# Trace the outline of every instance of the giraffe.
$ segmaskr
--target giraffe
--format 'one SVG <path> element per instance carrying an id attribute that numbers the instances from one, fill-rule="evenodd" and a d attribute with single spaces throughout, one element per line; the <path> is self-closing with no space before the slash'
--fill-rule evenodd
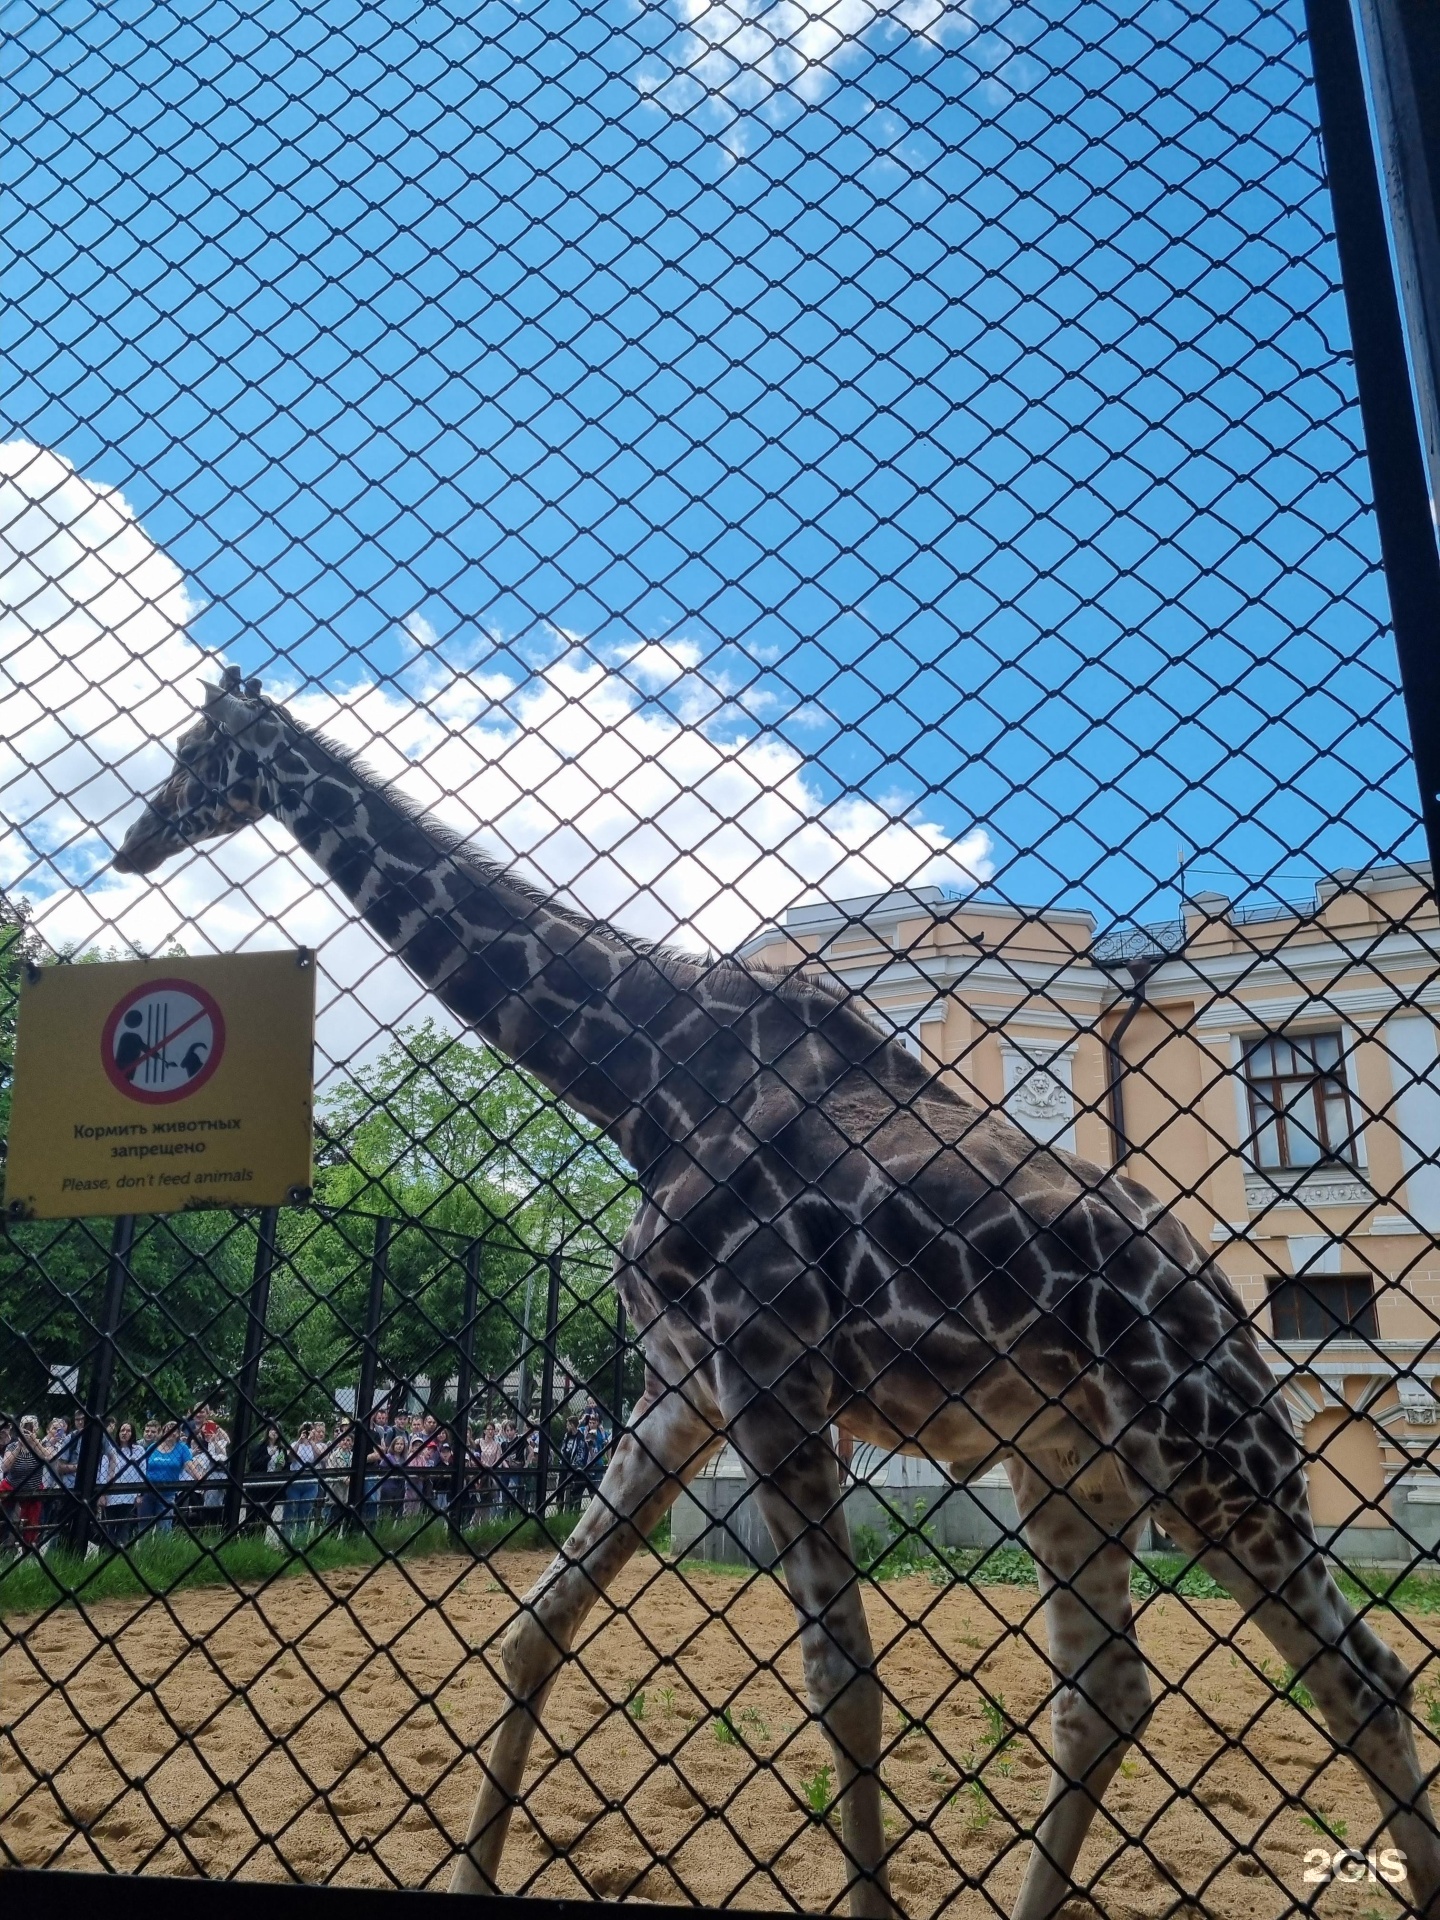
<path id="1" fill-rule="evenodd" d="M 616 1262 L 615 1283 L 643 1345 L 647 1383 L 591 1506 L 519 1609 L 502 1651 L 510 1699 L 493 1738 L 451 1890 L 496 1890 L 507 1829 L 545 1703 L 587 1613 L 674 1500 L 728 1437 L 746 1465 L 794 1606 L 808 1695 L 833 1748 L 849 1907 L 853 1916 L 892 1916 L 880 1791 L 882 1695 L 847 1533 L 834 1433 L 943 1460 L 957 1483 L 1003 1462 L 1039 1572 L 1052 1666 L 1052 1773 L 1013 1920 L 1050 1920 L 1074 1890 L 1071 1874 L 1102 1796 L 1152 1708 L 1130 1602 L 1130 1566 L 1149 1514 L 1238 1599 L 1305 1682 L 1375 1797 L 1381 1824 L 1406 1857 L 1413 1910 L 1440 1920 L 1440 1842 L 1410 1728 L 1408 1670 L 1336 1588 L 1310 1522 L 1300 1448 L 1255 1334 L 1228 1281 L 1180 1222 L 1137 1184 L 1033 1140 L 944 1087 L 839 992 L 811 978 L 685 954 L 639 940 L 547 896 L 416 808 L 341 746 L 306 727 L 228 668 L 113 861 L 121 873 L 149 874 L 173 855 L 271 816 L 289 830 L 373 929 L 454 1015 L 606 1132 L 635 1169 L 641 1198 Z"/>

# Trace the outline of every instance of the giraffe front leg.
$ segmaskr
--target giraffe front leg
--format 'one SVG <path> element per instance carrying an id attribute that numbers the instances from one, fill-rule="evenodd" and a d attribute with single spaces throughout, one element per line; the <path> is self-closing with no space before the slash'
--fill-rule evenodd
<path id="1" fill-rule="evenodd" d="M 1052 1772 L 1049 1792 L 1012 1920 L 1049 1920 L 1071 1893 L 1073 1871 L 1093 1819 L 1126 1751 L 1142 1729 L 1152 1708 L 1148 1674 L 1135 1637 L 1130 1589 L 1135 1503 L 1118 1484 L 1108 1488 L 1105 1462 L 1093 1470 L 1088 1495 L 1085 1479 L 1066 1488 L 1063 1473 L 1053 1482 L 1029 1464 L 1011 1464 L 1011 1477 L 1043 1590 L 1050 1655 L 1057 1682 L 1052 1701 Z"/>
<path id="2" fill-rule="evenodd" d="M 825 1425 L 775 1460 L 774 1435 L 765 1436 L 762 1422 L 748 1416 L 731 1435 L 748 1468 L 758 1476 L 753 1490 L 781 1559 L 789 1594 L 796 1611 L 807 1692 L 834 1753 L 850 1911 L 855 1920 L 898 1920 L 889 1892 L 879 1773 L 882 1738 L 882 1690 L 874 1670 L 873 1650 L 842 1509 L 840 1468 Z"/>
<path id="3" fill-rule="evenodd" d="M 524 1598 L 502 1649 L 509 1700 L 484 1767 L 484 1781 L 474 1805 L 463 1850 L 456 1858 L 449 1889 L 450 1893 L 497 1892 L 500 1861 L 511 1818 L 519 1798 L 531 1746 L 549 1692 L 590 1608 L 692 1478 L 723 1443 L 723 1433 L 676 1390 L 648 1405 L 642 1400 L 631 1428 L 622 1435 L 598 1492 L 563 1549 Z"/>

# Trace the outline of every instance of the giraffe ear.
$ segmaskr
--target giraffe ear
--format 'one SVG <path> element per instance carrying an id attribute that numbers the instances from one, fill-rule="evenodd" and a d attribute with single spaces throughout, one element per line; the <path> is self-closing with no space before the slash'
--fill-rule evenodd
<path id="1" fill-rule="evenodd" d="M 202 716 L 212 730 L 234 736 L 243 732 L 256 718 L 255 710 L 241 698 L 236 697 L 240 691 L 238 682 L 233 687 L 226 682 L 219 683 L 203 682 L 204 702 Z"/>

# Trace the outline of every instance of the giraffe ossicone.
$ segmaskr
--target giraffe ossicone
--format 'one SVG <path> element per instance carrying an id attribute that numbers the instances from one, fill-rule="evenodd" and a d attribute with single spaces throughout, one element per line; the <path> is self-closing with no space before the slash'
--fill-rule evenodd
<path id="1" fill-rule="evenodd" d="M 641 1196 L 614 1278 L 646 1353 L 646 1388 L 594 1501 L 521 1608 L 503 1649 L 510 1693 L 451 1885 L 458 1890 L 499 1889 L 502 1850 L 540 1714 L 588 1610 L 694 1475 L 730 1439 L 749 1469 L 795 1605 L 808 1690 L 834 1750 L 851 1913 L 893 1916 L 881 1806 L 882 1696 L 849 1543 L 833 1432 L 943 1460 L 956 1481 L 1003 1462 L 1041 1575 L 1053 1668 L 1051 1785 L 1016 1905 L 1015 1920 L 1049 1920 L 1073 1891 L 1071 1874 L 1101 1798 L 1152 1707 L 1129 1598 L 1133 1550 L 1149 1515 L 1227 1587 L 1308 1685 L 1337 1742 L 1358 1764 L 1407 1870 L 1412 1909 L 1440 1920 L 1440 1844 L 1408 1714 L 1409 1676 L 1401 1661 L 1347 1602 L 1328 1571 L 1308 1513 L 1302 1454 L 1258 1340 L 1230 1283 L 1181 1223 L 1144 1190 L 964 1103 L 840 993 L 804 977 L 667 951 L 554 901 L 420 812 L 341 747 L 308 730 L 228 666 L 114 860 L 119 871 L 147 874 L 178 853 L 270 815 L 289 829 L 370 925 L 453 1014 L 606 1131 L 635 1168 Z"/>

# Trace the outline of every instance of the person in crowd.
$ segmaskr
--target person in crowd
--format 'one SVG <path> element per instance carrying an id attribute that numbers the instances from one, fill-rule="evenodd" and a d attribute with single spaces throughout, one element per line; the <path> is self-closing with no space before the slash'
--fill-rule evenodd
<path id="1" fill-rule="evenodd" d="M 355 1441 L 355 1431 L 352 1424 L 342 1422 L 337 1424 L 333 1437 L 324 1443 L 318 1457 L 319 1475 L 319 1504 L 316 1519 L 324 1525 L 333 1513 L 342 1511 L 348 1495 L 348 1477 Z"/>
<path id="2" fill-rule="evenodd" d="M 15 1425 L 8 1415 L 0 1414 L 0 1552 L 12 1545 L 12 1538 L 18 1542 L 13 1512 L 12 1488 L 4 1475 L 4 1462 L 15 1440 Z"/>
<path id="3" fill-rule="evenodd" d="M 395 1522 L 401 1519 L 407 1497 L 408 1477 L 405 1471 L 410 1448 L 407 1435 L 397 1423 L 388 1442 L 381 1450 L 382 1472 L 377 1491 L 378 1518 L 383 1522 Z"/>
<path id="4" fill-rule="evenodd" d="M 47 1532 L 53 1534 L 60 1525 L 63 1502 L 59 1497 L 66 1489 L 67 1477 L 73 1479 L 74 1467 L 65 1457 L 65 1450 L 70 1437 L 69 1426 L 64 1417 L 56 1415 L 48 1423 L 44 1438 L 46 1465 L 42 1492 L 45 1508 L 42 1524 Z"/>
<path id="5" fill-rule="evenodd" d="M 502 1510 L 519 1510 L 523 1485 L 523 1443 L 519 1440 L 514 1421 L 506 1417 L 501 1423 L 498 1434 L 499 1454 L 499 1484 Z"/>
<path id="6" fill-rule="evenodd" d="M 47 1454 L 36 1416 L 26 1415 L 21 1418 L 18 1431 L 0 1462 L 0 1475 L 9 1488 L 8 1500 L 13 1523 L 23 1545 L 32 1549 L 40 1546 L 44 1512 L 44 1494 L 48 1477 Z"/>
<path id="7" fill-rule="evenodd" d="M 284 1471 L 285 1447 L 282 1433 L 278 1423 L 267 1421 L 255 1431 L 249 1442 L 243 1466 L 247 1500 L 247 1525 L 256 1526 L 266 1523 L 275 1524 L 278 1512 L 276 1476 Z"/>
<path id="8" fill-rule="evenodd" d="M 494 1421 L 487 1421 L 484 1425 L 478 1449 L 480 1509 L 482 1518 L 493 1518 L 501 1505 L 501 1490 L 499 1476 L 503 1450 L 500 1436 Z"/>
<path id="9" fill-rule="evenodd" d="M 422 1503 L 434 1511 L 443 1505 L 442 1446 L 443 1435 L 433 1414 L 426 1414 L 419 1424 L 419 1430 L 413 1437 L 409 1466 L 416 1507 Z M 407 1499 L 406 1512 L 412 1511 L 412 1501 Z"/>
<path id="10" fill-rule="evenodd" d="M 452 1467 L 463 1435 L 463 1471 L 461 1475 L 458 1505 L 454 1517 L 458 1525 L 464 1527 L 472 1525 L 482 1516 L 483 1476 L 480 1459 L 481 1431 L 477 1424 L 453 1428 L 450 1435 L 450 1451 Z"/>
<path id="11" fill-rule="evenodd" d="M 158 1445 L 160 1437 L 160 1425 L 154 1418 L 150 1416 L 143 1424 L 140 1437 L 142 1474 L 144 1481 L 137 1507 L 137 1536 L 148 1530 L 160 1516 L 163 1503 L 148 1484 L 148 1463 L 151 1452 Z"/>
<path id="12" fill-rule="evenodd" d="M 102 1509 L 105 1533 L 113 1546 L 123 1548 L 134 1538 L 138 1522 L 139 1504 L 144 1486 L 145 1449 L 131 1420 L 118 1422 L 114 1438 L 101 1461 L 101 1482 L 104 1492 Z"/>
<path id="13" fill-rule="evenodd" d="M 229 1435 L 216 1419 L 208 1406 L 201 1409 L 194 1455 L 196 1466 L 195 1477 L 203 1484 L 202 1503 L 205 1525 L 210 1526 L 219 1525 L 224 1501 L 229 1444 Z"/>
<path id="14" fill-rule="evenodd" d="M 421 1463 L 424 1450 L 423 1435 L 413 1429 L 406 1439 L 403 1516 L 408 1523 L 418 1517 L 426 1495 L 427 1485 L 425 1470 Z"/>
<path id="15" fill-rule="evenodd" d="M 330 1484 L 325 1475 L 334 1470 L 336 1444 L 339 1437 L 330 1438 L 325 1420 L 312 1422 L 311 1443 L 316 1474 L 316 1489 L 311 1518 L 311 1526 L 324 1525 L 330 1507 Z"/>
<path id="16" fill-rule="evenodd" d="M 83 1409 L 78 1409 L 72 1426 L 59 1443 L 49 1466 L 57 1491 L 74 1496 L 79 1486 L 79 1472 L 87 1425 L 87 1417 Z M 105 1484 L 113 1443 L 108 1433 L 102 1429 L 99 1455 L 96 1463 L 95 1496 L 96 1504 L 92 1510 L 98 1519 L 98 1490 Z M 60 1523 L 58 1511 L 54 1519 Z"/>
<path id="17" fill-rule="evenodd" d="M 367 1523 L 381 1519 L 381 1490 L 389 1465 L 389 1449 L 395 1432 L 387 1409 L 380 1408 L 375 1411 L 368 1426 L 357 1428 L 357 1443 L 366 1446 L 366 1474 L 362 1518 Z"/>
<path id="18" fill-rule="evenodd" d="M 181 1435 L 178 1421 L 167 1421 L 159 1430 L 153 1443 L 146 1446 L 144 1468 L 148 1500 L 142 1500 L 142 1520 L 152 1520 L 156 1532 L 167 1533 L 173 1529 L 175 1509 L 180 1491 L 193 1476 L 191 1470 L 193 1455 Z M 147 1423 L 147 1436 L 155 1423 Z"/>
<path id="19" fill-rule="evenodd" d="M 556 1506 L 563 1511 L 579 1506 L 586 1490 L 588 1458 L 588 1442 L 577 1417 L 572 1415 L 567 1418 L 559 1449 L 562 1470 L 556 1496 Z"/>
<path id="20" fill-rule="evenodd" d="M 283 1464 L 285 1449 L 281 1428 L 275 1422 L 267 1422 L 251 1441 L 245 1464 L 246 1479 L 262 1479 L 278 1470 Z"/>
<path id="21" fill-rule="evenodd" d="M 314 1523 L 320 1488 L 315 1466 L 324 1450 L 324 1425 L 319 1422 L 304 1421 L 300 1424 L 295 1442 L 289 1451 L 288 1465 L 292 1476 L 286 1499 L 284 1524 L 287 1537 L 293 1541 Z"/>
<path id="22" fill-rule="evenodd" d="M 77 1410 L 73 1426 L 60 1418 L 52 1420 L 47 1441 L 51 1448 L 50 1468 L 57 1490 L 73 1491 L 77 1475 L 85 1425 L 84 1410 Z"/>
<path id="23" fill-rule="evenodd" d="M 610 1442 L 610 1435 L 603 1423 L 600 1410 L 597 1406 L 587 1418 L 584 1433 L 586 1449 L 586 1475 L 592 1493 L 597 1490 L 603 1477 L 608 1458 Z"/>

